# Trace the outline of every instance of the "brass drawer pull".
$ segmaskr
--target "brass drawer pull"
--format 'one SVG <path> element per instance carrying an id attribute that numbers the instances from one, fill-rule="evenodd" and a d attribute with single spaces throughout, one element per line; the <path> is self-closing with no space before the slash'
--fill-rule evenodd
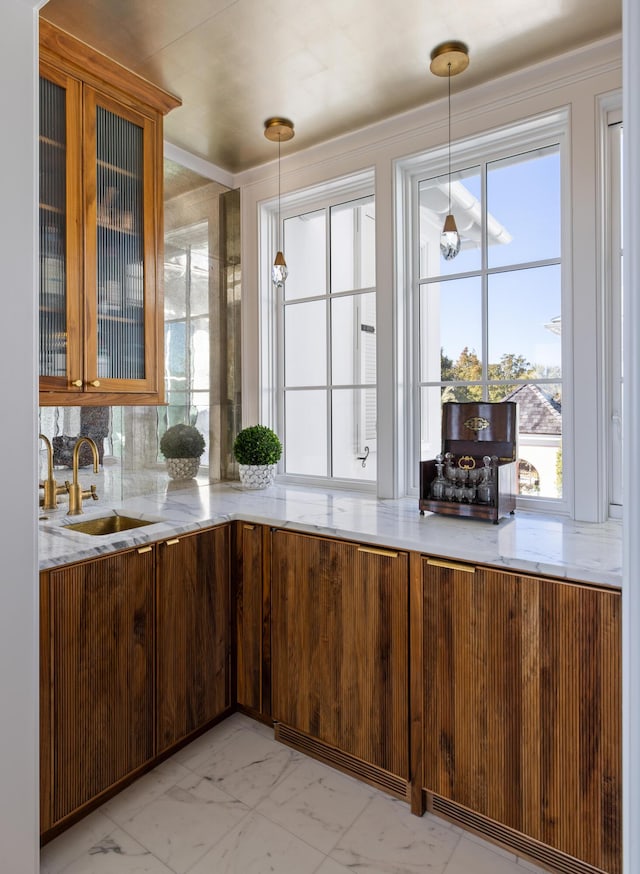
<path id="1" fill-rule="evenodd" d="M 177 544 L 180 542 L 179 538 L 174 538 L 176 539 L 171 539 L 165 542 L 166 547 L 167 546 L 172 546 Z"/>
<path id="2" fill-rule="evenodd" d="M 152 551 L 152 546 L 144 546 L 146 547 L 141 547 L 137 549 L 138 554 L 142 554 L 147 553 Z"/>
<path id="3" fill-rule="evenodd" d="M 70 383 L 74 386 L 77 387 L 82 387 L 83 383 L 81 379 L 80 381 L 79 379 L 78 380 L 74 380 Z"/>
<path id="4" fill-rule="evenodd" d="M 432 558 L 427 559 L 427 564 L 432 566 L 459 571 L 471 574 L 475 574 L 475 567 L 470 565 Z"/>
<path id="5" fill-rule="evenodd" d="M 379 549 L 371 547 L 358 546 L 358 552 L 366 553 L 376 555 L 383 556 L 391 558 L 397 558 L 399 554 L 397 551 L 393 551 L 389 550 Z"/>
<path id="6" fill-rule="evenodd" d="M 244 530 L 246 530 L 250 531 L 255 530 L 255 525 L 248 524 L 244 524 L 243 526 Z"/>

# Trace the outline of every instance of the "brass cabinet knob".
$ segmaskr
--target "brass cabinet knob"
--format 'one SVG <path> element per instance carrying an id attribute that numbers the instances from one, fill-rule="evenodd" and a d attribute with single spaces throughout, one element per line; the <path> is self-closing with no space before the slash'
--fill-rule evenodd
<path id="1" fill-rule="evenodd" d="M 90 381 L 89 385 L 90 385 L 93 387 L 99 387 L 100 385 L 100 381 L 98 380 L 92 380 L 94 381 Z"/>
<path id="2" fill-rule="evenodd" d="M 76 387 L 82 387 L 83 383 L 82 380 L 78 380 L 73 380 L 71 384 Z"/>

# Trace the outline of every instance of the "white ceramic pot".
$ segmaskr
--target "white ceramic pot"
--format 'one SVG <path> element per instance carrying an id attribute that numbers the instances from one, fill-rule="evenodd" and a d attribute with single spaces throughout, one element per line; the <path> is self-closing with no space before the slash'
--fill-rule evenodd
<path id="1" fill-rule="evenodd" d="M 276 464 L 266 465 L 247 465 L 239 464 L 239 469 L 240 479 L 243 486 L 248 489 L 261 489 L 270 486 L 273 482 L 276 469 Z"/>
<path id="2" fill-rule="evenodd" d="M 190 458 L 166 458 L 166 466 L 170 478 L 178 480 L 190 479 L 195 477 L 198 473 L 200 461 L 200 457 L 194 457 Z"/>

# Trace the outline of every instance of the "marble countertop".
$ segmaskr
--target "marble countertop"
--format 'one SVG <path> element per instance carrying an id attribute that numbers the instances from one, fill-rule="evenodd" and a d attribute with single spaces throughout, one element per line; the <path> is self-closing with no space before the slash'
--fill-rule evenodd
<path id="1" fill-rule="evenodd" d="M 194 482 L 190 487 L 170 482 L 163 492 L 123 501 L 94 504 L 85 502 L 84 516 L 66 517 L 64 507 L 42 515 L 39 525 L 39 569 L 55 567 L 236 519 L 353 540 L 374 545 L 417 551 L 433 556 L 494 566 L 506 570 L 522 571 L 616 587 L 622 584 L 622 524 L 615 521 L 598 524 L 576 522 L 567 518 L 517 511 L 513 517 L 503 518 L 498 525 L 484 521 L 418 513 L 418 499 L 385 500 L 355 492 L 275 485 L 260 491 L 246 491 L 239 483 L 203 484 Z M 65 530 L 65 524 L 117 512 L 152 522 L 147 526 L 104 536 L 93 536 Z"/>

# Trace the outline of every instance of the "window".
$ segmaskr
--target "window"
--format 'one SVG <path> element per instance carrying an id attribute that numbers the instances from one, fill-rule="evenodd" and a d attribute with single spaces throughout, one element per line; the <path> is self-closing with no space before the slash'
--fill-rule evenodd
<path id="1" fill-rule="evenodd" d="M 210 387 L 209 372 L 210 359 L 209 340 L 209 286 L 210 282 L 209 229 L 207 222 L 201 222 L 167 234 L 165 240 L 165 374 L 167 407 L 164 409 L 167 427 L 176 423 L 192 422 L 207 438 L 209 430 Z M 203 465 L 208 464 L 208 442 L 202 460 Z"/>
<path id="2" fill-rule="evenodd" d="M 414 415 L 406 481 L 416 487 L 417 460 L 433 458 L 441 449 L 441 404 L 446 401 L 516 401 L 519 409 L 520 492 L 526 502 L 562 499 L 562 386 L 562 160 L 565 119 L 560 113 L 555 118 L 532 120 L 530 128 L 502 131 L 454 147 L 451 192 L 452 204 L 462 241 L 461 253 L 452 261 L 444 261 L 439 250 L 439 236 L 448 207 L 448 180 L 443 150 L 405 163 L 403 169 L 412 210 L 411 253 L 413 295 L 408 311 Z"/>
<path id="3" fill-rule="evenodd" d="M 328 478 L 349 483 L 372 484 L 376 481 L 377 452 L 375 240 L 375 203 L 372 195 L 346 200 L 338 196 L 308 211 L 295 210 L 285 214 L 283 225 L 284 250 L 289 270 L 288 280 L 275 297 L 279 370 L 276 417 L 284 448 L 282 473 L 292 479 Z"/>

